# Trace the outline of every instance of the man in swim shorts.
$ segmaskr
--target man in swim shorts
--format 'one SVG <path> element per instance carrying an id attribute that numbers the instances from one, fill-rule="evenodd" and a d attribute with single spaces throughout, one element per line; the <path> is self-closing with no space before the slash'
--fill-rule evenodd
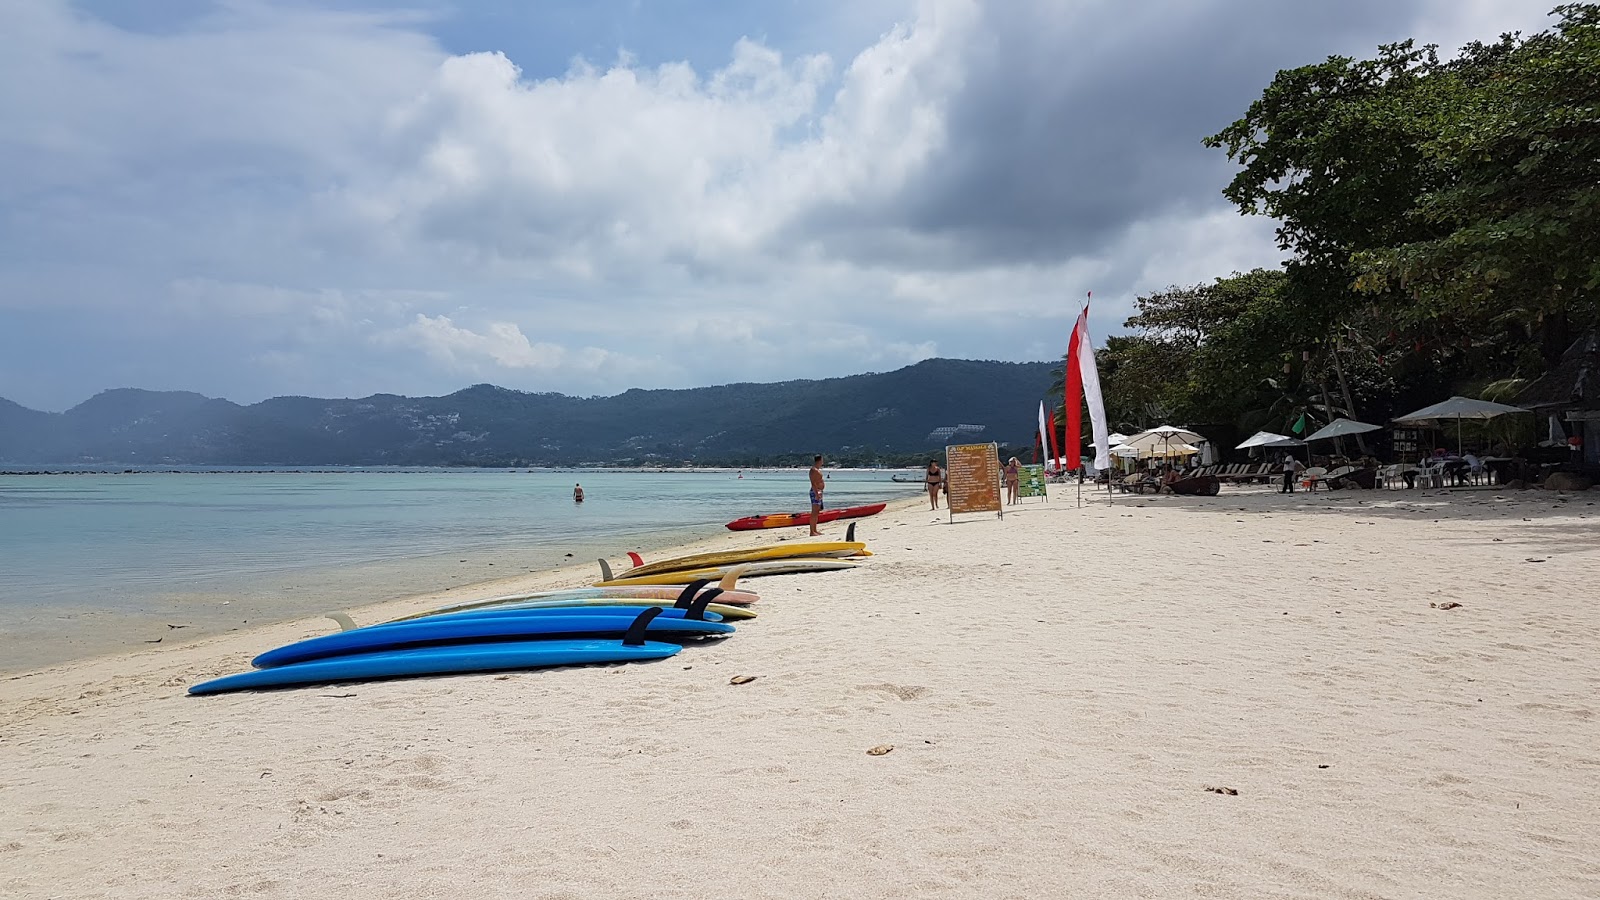
<path id="1" fill-rule="evenodd" d="M 819 454 L 814 457 L 814 461 L 809 473 L 810 483 L 810 499 L 811 505 L 810 536 L 819 536 L 818 523 L 819 515 L 823 507 L 823 496 L 825 488 L 825 482 L 821 469 L 823 462 L 823 456 Z"/>

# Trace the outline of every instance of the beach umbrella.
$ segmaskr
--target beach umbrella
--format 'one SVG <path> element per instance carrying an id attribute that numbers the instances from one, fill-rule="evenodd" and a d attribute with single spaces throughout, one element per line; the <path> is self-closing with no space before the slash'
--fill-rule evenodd
<path id="1" fill-rule="evenodd" d="M 1138 449 L 1141 456 L 1157 455 L 1145 452 L 1148 450 L 1163 448 L 1181 444 L 1186 445 L 1198 444 L 1206 440 L 1203 436 L 1188 429 L 1168 425 L 1164 425 L 1156 428 L 1148 429 L 1128 438 L 1121 445 Z"/>
<path id="2" fill-rule="evenodd" d="M 1348 436 L 1381 430 L 1382 426 L 1358 422 L 1342 418 L 1337 418 L 1325 426 L 1304 439 L 1307 443 L 1317 440 Z"/>
<path id="3" fill-rule="evenodd" d="M 1247 449 L 1256 447 L 1273 448 L 1302 446 L 1305 442 L 1292 437 L 1274 433 L 1259 431 L 1234 448 L 1237 449 Z"/>
<path id="4" fill-rule="evenodd" d="M 1484 421 L 1506 414 L 1532 412 L 1519 407 L 1483 400 L 1454 396 L 1446 400 L 1409 413 L 1394 420 L 1397 425 L 1417 425 L 1440 424 L 1452 418 L 1458 423 L 1458 456 L 1462 449 L 1461 426 L 1464 419 Z"/>

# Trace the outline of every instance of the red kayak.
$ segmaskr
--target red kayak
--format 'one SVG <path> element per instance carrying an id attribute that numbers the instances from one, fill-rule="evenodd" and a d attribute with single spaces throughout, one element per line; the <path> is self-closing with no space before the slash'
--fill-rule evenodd
<path id="1" fill-rule="evenodd" d="M 735 520 L 726 524 L 727 529 L 738 531 L 794 526 L 810 525 L 810 511 L 802 513 L 776 514 L 751 516 Z M 835 521 L 841 519 L 869 516 L 883 511 L 886 507 L 886 502 L 867 505 L 823 511 L 818 515 L 818 524 Z"/>

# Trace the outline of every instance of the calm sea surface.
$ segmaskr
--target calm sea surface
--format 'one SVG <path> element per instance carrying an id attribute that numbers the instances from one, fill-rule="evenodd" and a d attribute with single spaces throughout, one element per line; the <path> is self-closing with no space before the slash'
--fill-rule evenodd
<path id="1" fill-rule="evenodd" d="M 11 671 L 145 645 L 145 641 L 181 639 L 547 569 L 603 556 L 619 562 L 627 550 L 647 552 L 722 532 L 724 522 L 749 514 L 806 510 L 806 471 L 692 471 L 362 470 L 283 473 L 162 473 L 0 476 L 0 671 Z M 828 507 L 916 496 L 919 485 L 893 483 L 890 470 L 829 472 Z M 576 481 L 585 488 L 586 503 L 571 502 Z"/>

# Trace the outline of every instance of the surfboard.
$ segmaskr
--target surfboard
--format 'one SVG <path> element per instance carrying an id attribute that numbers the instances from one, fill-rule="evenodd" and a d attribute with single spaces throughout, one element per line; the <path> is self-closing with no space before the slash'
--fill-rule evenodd
<path id="1" fill-rule="evenodd" d="M 619 640 L 550 639 L 544 640 L 444 645 L 350 655 L 285 666 L 250 671 L 207 681 L 189 688 L 189 694 L 204 695 L 243 690 L 417 676 L 530 669 L 554 666 L 663 659 L 681 652 L 681 644 L 649 641 L 630 646 Z"/>
<path id="2" fill-rule="evenodd" d="M 689 610 L 677 607 L 662 607 L 656 604 L 642 604 L 637 601 L 624 602 L 612 604 L 573 606 L 558 606 L 511 604 L 494 607 L 433 614 L 403 621 L 407 623 L 478 617 L 531 616 L 550 616 L 593 615 L 636 616 L 648 608 L 660 608 L 660 618 L 700 618 L 706 621 L 717 622 L 723 621 L 723 616 L 708 609 L 702 610 L 698 616 L 691 615 Z M 388 622 L 379 624 L 402 624 L 402 622 Z"/>
<path id="3" fill-rule="evenodd" d="M 585 587 L 507 595 L 450 605 L 405 617 L 396 621 L 466 610 L 534 602 L 600 599 L 615 599 L 623 603 L 632 600 L 649 601 L 666 600 L 669 605 L 680 597 L 681 588 L 669 586 L 634 586 L 609 588 Z M 718 595 L 716 603 L 723 605 L 747 606 L 759 601 L 759 595 L 751 591 L 727 590 Z"/>
<path id="4" fill-rule="evenodd" d="M 636 610 L 633 616 L 576 612 L 566 615 L 526 615 L 508 614 L 484 616 L 461 615 L 425 618 L 409 622 L 371 626 L 311 638 L 270 650 L 251 660 L 256 668 L 272 668 L 336 656 L 396 650 L 423 645 L 477 641 L 507 641 L 545 637 L 558 638 L 622 636 L 638 617 Z M 673 638 L 734 633 L 734 627 L 725 623 L 662 616 L 652 607 L 656 615 L 644 624 L 648 636 Z"/>
<path id="5" fill-rule="evenodd" d="M 645 584 L 686 584 L 698 579 L 718 579 L 730 575 L 741 577 L 758 577 L 771 575 L 845 570 L 855 568 L 856 564 L 843 559 L 800 558 L 794 559 L 764 561 L 686 570 L 636 577 L 631 574 L 596 583 L 596 586 L 605 587 Z"/>
<path id="6" fill-rule="evenodd" d="M 796 557 L 842 557 L 862 554 L 866 543 L 853 541 L 813 541 L 693 554 L 639 565 L 615 576 L 615 580 L 630 579 L 663 573 L 730 565 L 743 562 L 753 562 Z"/>
<path id="7" fill-rule="evenodd" d="M 423 613 L 394 620 L 381 624 L 395 624 L 443 616 L 461 615 L 474 613 L 525 610 L 590 611 L 601 613 L 613 609 L 639 609 L 643 607 L 658 607 L 669 613 L 673 607 L 673 601 L 606 597 L 549 600 L 509 601 L 501 604 L 463 609 L 455 609 Z M 717 614 L 722 620 L 739 621 L 757 618 L 757 613 L 744 607 L 735 607 L 713 602 L 706 607 L 707 614 Z"/>

